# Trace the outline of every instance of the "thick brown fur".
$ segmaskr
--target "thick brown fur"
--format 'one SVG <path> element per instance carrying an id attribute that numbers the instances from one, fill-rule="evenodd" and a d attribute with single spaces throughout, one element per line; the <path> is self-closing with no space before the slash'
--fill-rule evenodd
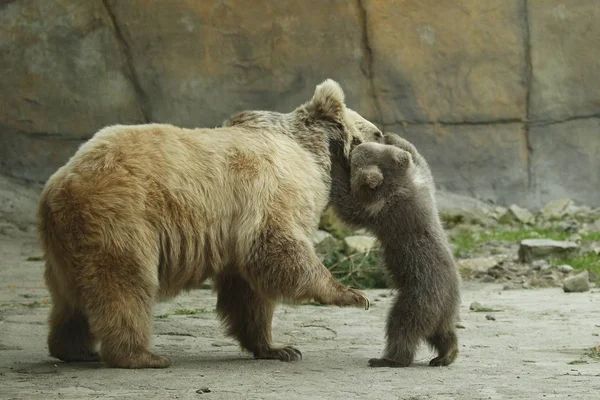
<path id="1" fill-rule="evenodd" d="M 275 347 L 271 340 L 271 320 L 275 302 L 312 300 L 331 305 L 369 307 L 364 293 L 340 285 L 320 262 L 309 239 L 330 196 L 332 159 L 348 164 L 350 150 L 365 138 L 359 129 L 371 124 L 345 106 L 343 91 L 336 82 L 328 80 L 318 86 L 312 99 L 288 114 L 252 110 L 238 114 L 219 128 L 190 130 L 162 124 L 106 127 L 81 147 L 72 158 L 49 179 L 42 193 L 39 210 L 39 232 L 46 260 L 45 279 L 53 298 L 48 341 L 50 355 L 65 361 L 104 360 L 109 366 L 126 368 L 167 367 L 172 361 L 149 351 L 152 322 L 151 307 L 156 301 L 171 298 L 184 290 L 196 288 L 212 276 L 218 296 L 217 310 L 229 333 L 256 357 L 289 361 L 301 359 L 300 351 L 292 347 Z M 100 343 L 100 356 L 95 350 Z"/>
<path id="2" fill-rule="evenodd" d="M 369 365 L 373 367 L 406 367 L 412 363 L 419 344 L 425 339 L 439 354 L 429 362 L 433 366 L 445 366 L 453 363 L 459 353 L 455 326 L 459 315 L 460 293 L 460 280 L 450 247 L 439 217 L 434 195 L 435 189 L 431 172 L 426 161 L 409 142 L 389 132 L 384 137 L 384 143 L 363 143 L 352 151 L 350 173 L 337 166 L 334 170 L 333 206 L 342 219 L 353 226 L 365 228 L 373 232 L 382 244 L 385 262 L 398 293 L 388 317 L 386 331 L 387 342 L 383 357 L 369 360 Z"/>

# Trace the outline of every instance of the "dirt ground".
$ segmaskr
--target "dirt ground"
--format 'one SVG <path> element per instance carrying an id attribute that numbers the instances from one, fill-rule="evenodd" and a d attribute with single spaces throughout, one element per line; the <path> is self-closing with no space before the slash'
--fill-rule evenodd
<path id="1" fill-rule="evenodd" d="M 42 282 L 43 263 L 35 257 L 40 255 L 35 240 L 29 235 L 0 236 L 0 399 L 94 398 L 161 399 L 349 399 L 515 399 L 568 398 L 585 399 L 600 398 L 600 362 L 588 355 L 591 348 L 600 342 L 600 290 L 578 294 L 565 294 L 559 288 L 531 290 L 502 290 L 501 285 L 464 283 L 460 337 L 461 353 L 456 363 L 449 367 L 433 368 L 426 365 L 432 353 L 423 346 L 413 367 L 401 369 L 372 369 L 367 366 L 367 359 L 380 355 L 384 344 L 384 321 L 391 299 L 388 290 L 367 291 L 373 303 L 369 311 L 309 305 L 278 307 L 273 328 L 276 342 L 297 345 L 305 357 L 301 362 L 257 361 L 240 351 L 236 344 L 224 336 L 214 313 L 216 299 L 210 290 L 198 290 L 156 306 L 153 350 L 172 357 L 174 366 L 165 370 L 128 370 L 108 369 L 99 364 L 67 364 L 48 358 L 46 345 L 48 294 Z M 472 312 L 468 306 L 475 300 L 495 312 Z"/>

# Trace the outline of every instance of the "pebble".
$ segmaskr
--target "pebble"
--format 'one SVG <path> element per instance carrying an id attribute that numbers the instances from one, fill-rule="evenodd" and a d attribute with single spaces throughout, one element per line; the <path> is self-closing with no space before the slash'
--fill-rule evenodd
<path id="1" fill-rule="evenodd" d="M 573 271 L 575 269 L 569 265 L 564 264 L 566 265 L 561 265 L 557 267 L 558 271 L 562 272 L 563 273 L 569 273 Z"/>
<path id="2" fill-rule="evenodd" d="M 496 321 L 494 320 L 496 320 L 495 317 L 489 314 L 486 314 L 485 316 L 486 320 Z"/>
<path id="3" fill-rule="evenodd" d="M 590 290 L 589 281 L 589 274 L 587 270 L 585 270 L 580 273 L 574 276 L 565 279 L 563 283 L 563 288 L 564 292 L 585 292 Z"/>

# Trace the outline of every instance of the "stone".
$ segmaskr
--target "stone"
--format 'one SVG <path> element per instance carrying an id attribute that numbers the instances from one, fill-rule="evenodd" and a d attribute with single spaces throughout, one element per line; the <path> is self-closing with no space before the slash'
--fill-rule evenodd
<path id="1" fill-rule="evenodd" d="M 481 198 L 488 199 L 500 204 L 520 203 L 525 192 L 529 192 L 528 183 L 528 166 L 527 141 L 523 134 L 522 125 L 517 123 L 505 123 L 507 124 L 473 125 L 406 125 L 400 124 L 390 125 L 386 130 L 397 133 L 414 144 L 429 162 L 437 187 L 444 191 L 473 196 L 474 192 Z M 443 157 L 439 152 L 444 149 Z"/>
<path id="2" fill-rule="evenodd" d="M 590 282 L 597 282 L 598 280 L 598 276 L 594 271 L 588 270 L 588 278 Z"/>
<path id="3" fill-rule="evenodd" d="M 513 218 L 514 218 L 519 222 L 523 224 L 531 224 L 535 221 L 535 217 L 530 211 L 524 208 L 520 207 L 514 204 L 509 207 L 509 212 Z"/>
<path id="4" fill-rule="evenodd" d="M 500 206 L 498 206 L 493 209 L 492 217 L 496 220 L 501 223 L 507 223 L 512 222 L 510 217 L 508 208 Z"/>
<path id="5" fill-rule="evenodd" d="M 568 273 L 573 272 L 574 268 L 572 266 L 564 264 L 557 267 L 557 270 L 563 273 Z"/>
<path id="6" fill-rule="evenodd" d="M 320 230 L 316 230 L 311 236 L 311 240 L 317 252 L 322 253 L 326 253 L 337 248 L 338 246 L 338 242 L 330 233 Z"/>
<path id="7" fill-rule="evenodd" d="M 600 203 L 600 195 L 594 188 L 600 188 L 600 175 L 596 172 L 600 170 L 600 141 L 594 139 L 600 130 L 600 117 L 573 120 L 564 122 L 545 125 L 532 125 L 529 134 L 529 140 L 533 151 L 531 155 L 531 177 L 535 181 L 534 194 L 537 202 L 547 202 L 557 199 L 563 199 L 568 198 L 578 203 L 596 206 Z"/>
<path id="8" fill-rule="evenodd" d="M 445 225 L 450 228 L 458 224 L 471 224 L 483 226 L 487 226 L 494 223 L 490 216 L 492 212 L 490 205 L 484 202 L 474 198 L 449 192 L 442 190 L 437 190 L 435 196 L 438 209 L 440 216 Z"/>
<path id="9" fill-rule="evenodd" d="M 3 105 L 0 109 L 0 173 L 30 181 L 42 182 L 71 156 L 81 142 L 106 125 L 118 123 L 139 123 L 145 121 L 128 61 L 119 41 L 110 16 L 100 0 L 76 4 L 71 0 L 58 0 L 51 2 L 10 2 L 1 6 L 0 19 L 0 52 L 3 56 L 0 65 L 0 89 Z"/>
<path id="10" fill-rule="evenodd" d="M 530 118 L 537 121 L 563 120 L 569 118 L 598 114 L 598 87 L 600 87 L 600 58 L 594 51 L 590 51 L 592 44 L 600 42 L 600 25 L 598 21 L 600 13 L 600 3 L 596 0 L 558 1 L 531 1 L 527 3 L 531 49 L 531 58 L 533 77 L 530 98 Z M 581 170 L 574 166 L 570 166 L 576 170 Z M 556 143 L 557 149 L 562 147 Z"/>
<path id="11" fill-rule="evenodd" d="M 540 211 L 540 216 L 545 219 L 558 219 L 564 217 L 568 212 L 570 208 L 574 206 L 573 200 L 569 199 L 560 199 L 547 203 Z"/>
<path id="12" fill-rule="evenodd" d="M 579 249 L 579 245 L 576 243 L 565 241 L 559 241 L 548 239 L 525 239 L 520 242 L 520 246 L 518 251 L 519 261 L 527 263 L 536 260 L 550 257 L 561 258 L 565 258 L 576 255 Z"/>
<path id="13" fill-rule="evenodd" d="M 545 260 L 536 260 L 531 263 L 532 267 L 533 270 L 540 271 L 544 271 L 550 269 L 550 264 Z"/>
<path id="14" fill-rule="evenodd" d="M 478 302 L 472 302 L 469 307 L 470 310 L 475 311 L 483 309 L 483 306 Z"/>
<path id="15" fill-rule="evenodd" d="M 374 237 L 368 236 L 348 236 L 344 238 L 344 250 L 348 255 L 356 253 L 366 253 L 376 248 L 378 243 Z"/>
<path id="16" fill-rule="evenodd" d="M 500 3 L 476 0 L 464 0 L 460 2 L 427 2 L 419 0 L 405 0 L 400 3 L 392 1 L 364 1 L 368 39 L 373 59 L 373 79 L 384 124 L 424 122 L 433 123 L 443 121 L 454 122 L 523 119 L 526 114 L 526 85 L 525 44 L 523 40 L 522 23 L 523 19 L 521 2 L 517 0 L 505 0 Z M 461 168 L 453 168 L 454 174 Z"/>
<path id="17" fill-rule="evenodd" d="M 496 318 L 490 314 L 486 314 L 485 317 L 486 320 L 495 321 L 496 321 Z"/>
<path id="18" fill-rule="evenodd" d="M 479 276 L 485 274 L 491 268 L 498 265 L 498 259 L 494 257 L 482 257 L 476 258 L 457 260 L 457 264 L 460 275 L 465 279 Z"/>
<path id="19" fill-rule="evenodd" d="M 580 273 L 574 276 L 565 279 L 563 283 L 563 288 L 564 292 L 585 292 L 590 290 L 589 281 L 589 277 L 588 272 L 589 271 L 585 270 Z"/>

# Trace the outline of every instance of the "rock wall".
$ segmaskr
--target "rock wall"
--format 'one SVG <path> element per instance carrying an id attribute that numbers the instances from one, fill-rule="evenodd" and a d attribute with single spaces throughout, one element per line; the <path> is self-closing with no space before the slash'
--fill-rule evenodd
<path id="1" fill-rule="evenodd" d="M 82 142 L 104 125 L 163 122 L 189 127 L 214 126 L 233 113 L 248 108 L 287 111 L 311 97 L 315 85 L 329 76 L 339 81 L 347 93 L 348 104 L 388 131 L 394 131 L 414 142 L 429 159 L 440 188 L 506 204 L 515 203 L 533 207 L 563 196 L 595 206 L 600 205 L 600 3 L 596 0 L 455 0 L 305 0 L 301 1 L 185 0 L 174 2 L 151 0 L 15 0 L 0 2 L 0 90 L 3 96 L 0 111 L 0 174 L 26 182 L 42 182 L 63 164 Z"/>

